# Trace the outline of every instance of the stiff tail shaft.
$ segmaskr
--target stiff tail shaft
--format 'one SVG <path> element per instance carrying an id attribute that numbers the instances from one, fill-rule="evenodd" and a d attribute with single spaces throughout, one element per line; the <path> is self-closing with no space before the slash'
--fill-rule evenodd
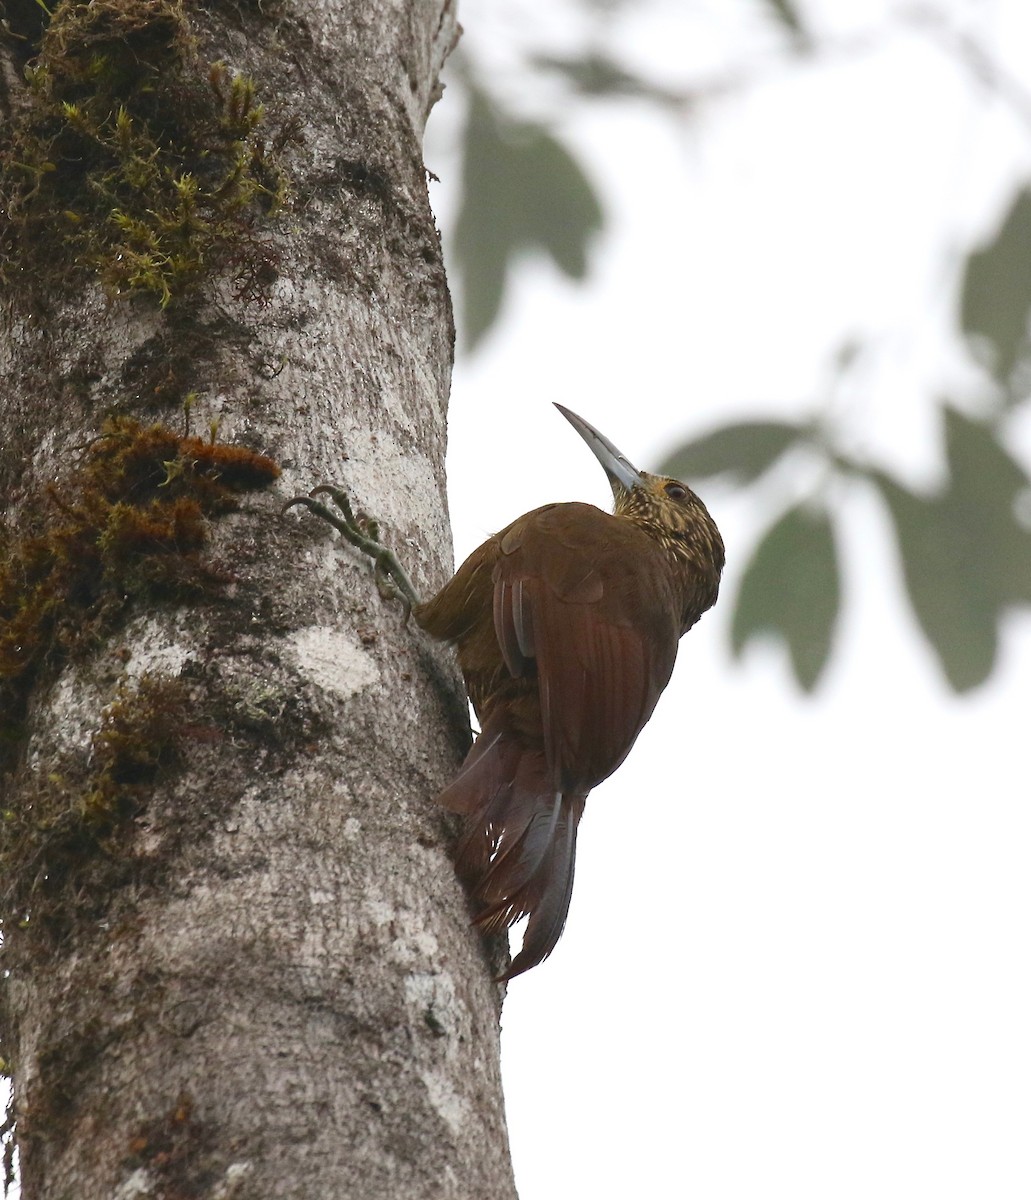
<path id="1" fill-rule="evenodd" d="M 437 799 L 445 807 L 466 816 L 466 828 L 457 849 L 456 866 L 479 910 L 474 922 L 489 932 L 498 932 L 529 916 L 521 950 L 501 979 L 510 979 L 543 961 L 552 952 L 563 930 L 572 891 L 577 828 L 587 795 L 557 792 L 543 752 L 525 748 L 497 722 L 487 722 L 458 775 Z"/>

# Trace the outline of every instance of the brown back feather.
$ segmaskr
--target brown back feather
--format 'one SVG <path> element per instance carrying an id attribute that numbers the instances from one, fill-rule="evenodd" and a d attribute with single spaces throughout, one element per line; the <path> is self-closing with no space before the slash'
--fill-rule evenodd
<path id="1" fill-rule="evenodd" d="M 478 908 L 477 925 L 497 932 L 529 915 L 522 948 L 504 978 L 510 978 L 543 961 L 556 945 L 566 919 L 574 876 L 576 833 L 588 792 L 619 767 L 651 713 L 672 672 L 682 629 L 683 589 L 661 544 L 631 521 L 583 504 L 554 504 L 529 512 L 476 550 L 439 594 L 415 610 L 417 622 L 433 636 L 457 642 L 459 662 L 483 729 L 458 775 L 439 797 L 439 803 L 468 817 L 455 862 Z"/>

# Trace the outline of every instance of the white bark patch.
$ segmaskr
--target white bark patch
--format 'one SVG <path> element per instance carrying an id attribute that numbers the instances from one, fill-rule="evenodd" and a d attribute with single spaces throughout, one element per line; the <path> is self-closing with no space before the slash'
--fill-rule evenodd
<path id="1" fill-rule="evenodd" d="M 55 686 L 49 702 L 49 711 L 44 710 L 40 722 L 40 731 L 52 737 L 52 745 L 47 751 L 48 755 L 87 750 L 90 745 L 97 726 L 97 715 L 104 703 L 103 692 L 86 682 L 75 665 L 67 667 Z M 39 747 L 46 744 L 43 737 L 36 737 L 28 758 L 34 766 L 39 764 Z"/>
<path id="2" fill-rule="evenodd" d="M 125 665 L 125 674 L 128 679 L 137 680 L 147 673 L 177 679 L 191 654 L 187 642 L 192 639 L 176 618 L 163 615 L 159 618 L 146 616 L 130 622 L 121 636 L 122 643 L 132 649 L 132 656 Z"/>
<path id="3" fill-rule="evenodd" d="M 246 1180 L 253 1172 L 253 1164 L 246 1161 L 231 1163 L 226 1170 L 223 1179 L 214 1189 L 211 1195 L 213 1200 L 230 1200 L 240 1192 Z"/>
<path id="4" fill-rule="evenodd" d="M 418 928 L 413 931 L 412 942 L 424 958 L 432 959 L 439 954 L 439 945 L 438 940 L 429 930 Z"/>
<path id="5" fill-rule="evenodd" d="M 459 1134 L 467 1125 L 470 1119 L 470 1107 L 467 1099 L 452 1086 L 450 1073 L 446 1070 L 429 1068 L 421 1072 L 431 1104 L 448 1126 L 453 1135 Z"/>
<path id="6" fill-rule="evenodd" d="M 107 682 L 99 686 L 84 669 L 73 663 L 66 666 L 55 685 L 47 706 L 41 711 L 29 762 L 38 766 L 40 752 L 35 748 L 47 744 L 47 738 L 53 739 L 47 754 L 82 751 L 88 749 L 97 731 L 99 716 L 112 698 Z M 145 674 L 163 678 L 178 678 L 191 656 L 188 632 L 175 616 L 163 615 L 159 617 L 142 617 L 132 621 L 111 644 L 123 650 L 131 646 L 131 656 L 127 661 L 109 656 L 107 664 L 111 670 L 119 672 L 125 682 L 136 686 Z"/>
<path id="7" fill-rule="evenodd" d="M 377 665 L 356 639 L 346 632 L 315 626 L 308 626 L 297 631 L 285 640 L 294 654 L 300 671 L 321 689 L 347 699 L 379 681 L 380 674 Z"/>
<path id="8" fill-rule="evenodd" d="M 114 1194 L 113 1200 L 137 1200 L 137 1198 L 154 1195 L 154 1179 L 146 1169 L 140 1167 L 130 1175 L 117 1189 Z"/>
<path id="9" fill-rule="evenodd" d="M 370 898 L 365 901 L 363 906 L 364 910 L 372 920 L 374 925 L 381 928 L 390 924 L 395 920 L 398 914 L 394 906 L 381 900 Z"/>
<path id="10" fill-rule="evenodd" d="M 410 968 L 417 963 L 432 960 L 439 955 L 439 942 L 435 936 L 421 925 L 415 913 L 390 901 L 370 896 L 363 901 L 363 911 L 377 929 L 388 927 L 397 935 L 389 946 L 390 958 L 403 967 Z M 426 977 L 413 975 L 413 979 Z"/>
<path id="11" fill-rule="evenodd" d="M 457 999 L 454 981 L 451 975 L 446 973 L 412 973 L 405 978 L 405 994 L 407 1003 L 413 1014 L 424 1014 L 432 1012 L 436 1024 L 440 1031 L 448 1036 L 456 1036 L 458 1032 L 459 1003 Z"/>
<path id="12" fill-rule="evenodd" d="M 447 973 L 413 973 L 405 979 L 405 995 L 413 1026 L 420 1021 L 430 1022 L 438 1032 L 445 1062 L 433 1064 L 420 1064 L 419 1073 L 433 1107 L 455 1135 L 466 1126 L 471 1116 L 469 1100 L 455 1086 L 455 1074 L 446 1061 L 453 1056 L 467 1015 L 458 1000 L 453 978 Z"/>

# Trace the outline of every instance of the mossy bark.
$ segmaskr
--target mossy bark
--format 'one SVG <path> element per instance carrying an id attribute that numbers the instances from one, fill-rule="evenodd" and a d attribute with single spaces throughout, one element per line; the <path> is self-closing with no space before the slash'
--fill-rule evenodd
<path id="1" fill-rule="evenodd" d="M 220 122 L 218 91 L 262 113 L 222 144 L 217 172 L 204 176 L 204 141 L 178 129 L 171 186 L 201 199 L 179 228 L 168 211 L 152 245 L 155 268 L 178 262 L 165 235 L 185 239 L 181 274 L 121 273 L 81 223 L 107 220 L 94 181 L 68 167 L 64 126 L 37 125 L 34 163 L 47 189 L 61 170 L 51 271 L 7 256 L 0 298 L 0 487 L 7 523 L 0 556 L 13 571 L 32 561 L 36 613 L 17 612 L 17 588 L 0 593 L 35 641 L 30 661 L 11 643 L 3 793 L 4 929 L 0 1056 L 11 1069 L 24 1200 L 105 1200 L 117 1196 L 504 1200 L 513 1194 L 498 1071 L 498 991 L 452 870 L 447 823 L 431 802 L 464 750 L 462 691 L 451 661 L 377 595 L 368 564 L 305 514 L 280 512 L 283 499 L 323 481 L 340 482 L 380 523 L 424 593 L 442 584 L 450 568 L 443 460 L 453 334 L 439 243 L 427 198 L 420 138 L 457 25 L 449 0 L 273 0 L 181 5 L 160 0 L 103 0 L 85 37 L 69 13 L 47 70 L 74 62 L 77 99 L 46 94 L 22 75 L 45 33 L 34 5 L 12 9 L 15 36 L 0 41 L 0 128 L 27 130 L 41 96 L 95 139 L 126 137 L 117 165 L 98 157 L 112 205 L 144 222 L 126 189 L 155 183 L 132 156 L 162 136 L 154 88 L 213 89 L 216 107 L 200 100 L 203 138 Z M 117 438 L 151 438 L 164 472 L 89 503 L 91 466 Z M 200 446 L 244 447 L 279 466 L 212 505 L 201 496 L 230 459 Z M 88 97 L 94 79 L 147 99 L 111 125 Z M 70 553 L 47 573 L 64 529 L 89 542 L 87 588 Z M 113 222 L 146 259 L 153 230 Z M 49 227 L 38 206 L 30 215 L 35 236 Z M 75 171 L 91 198 L 77 205 Z"/>

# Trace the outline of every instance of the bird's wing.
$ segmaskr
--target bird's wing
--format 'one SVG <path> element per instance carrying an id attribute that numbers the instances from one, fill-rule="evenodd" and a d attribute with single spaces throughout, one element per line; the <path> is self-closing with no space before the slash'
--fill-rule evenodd
<path id="1" fill-rule="evenodd" d="M 418 624 L 434 637 L 449 641 L 458 641 L 464 638 L 480 620 L 482 611 L 489 602 L 492 586 L 492 571 L 500 551 L 497 537 L 491 537 L 471 553 L 455 574 L 435 596 L 416 607 L 412 612 Z"/>
<path id="2" fill-rule="evenodd" d="M 494 565 L 494 628 L 508 671 L 517 677 L 536 672 L 546 756 L 558 790 L 584 793 L 617 769 L 645 724 L 672 672 L 680 632 L 670 576 L 662 549 L 639 529 L 588 504 L 559 504 L 532 511 L 499 536 L 500 553 Z"/>

